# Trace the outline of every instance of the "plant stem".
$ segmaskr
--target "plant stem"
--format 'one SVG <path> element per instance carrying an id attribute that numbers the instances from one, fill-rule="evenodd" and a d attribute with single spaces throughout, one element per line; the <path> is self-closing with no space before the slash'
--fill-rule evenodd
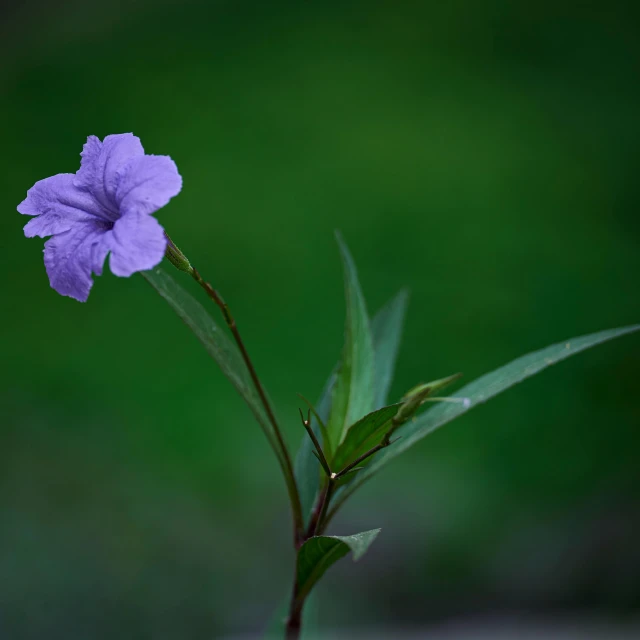
<path id="1" fill-rule="evenodd" d="M 286 640 L 298 640 L 300 636 L 302 625 L 302 613 L 305 601 L 298 602 L 297 561 L 296 563 L 296 571 L 294 575 L 293 588 L 291 599 L 289 614 L 286 625 L 285 636 Z"/>
<path id="2" fill-rule="evenodd" d="M 281 455 L 286 483 L 291 504 L 294 528 L 294 542 L 297 549 L 304 535 L 304 522 L 302 514 L 302 508 L 298 489 L 295 479 L 291 458 L 273 411 L 241 336 L 234 318 L 228 306 L 218 291 L 205 281 L 197 270 L 191 266 L 190 274 L 203 289 L 211 300 L 219 307 L 240 351 L 242 357 L 273 429 Z"/>
<path id="3" fill-rule="evenodd" d="M 294 617 L 289 618 L 286 629 L 286 640 L 297 640 L 300 638 L 301 628 L 301 619 L 302 609 L 300 608 Z"/>
<path id="4" fill-rule="evenodd" d="M 327 480 L 313 510 L 305 538 L 305 541 L 317 534 L 321 524 L 332 495 L 335 482 L 336 474 L 332 474 Z"/>
<path id="5" fill-rule="evenodd" d="M 333 492 L 335 485 L 336 474 L 332 474 L 327 479 L 322 491 L 319 496 L 313 511 L 308 528 L 304 536 L 303 543 L 316 535 L 319 531 Z M 301 631 L 302 621 L 302 611 L 307 597 L 299 599 L 299 587 L 297 579 L 297 558 L 296 560 L 296 572 L 294 576 L 293 587 L 288 618 L 286 628 L 286 640 L 298 640 Z"/>
<path id="6" fill-rule="evenodd" d="M 318 423 L 320 430 L 322 434 L 324 451 L 326 458 L 331 459 L 333 456 L 330 440 L 328 435 L 327 428 L 323 421 L 320 417 L 313 404 L 306 398 L 302 394 L 298 393 L 297 395 L 306 403 L 316 419 Z"/>
<path id="7" fill-rule="evenodd" d="M 336 484 L 337 476 L 330 478 L 327 484 L 327 490 L 321 507 L 320 514 L 316 528 L 313 535 L 319 535 L 322 531 L 324 527 L 324 523 L 326 515 Z"/>
<path id="8" fill-rule="evenodd" d="M 316 501 L 302 544 L 311 538 L 322 533 L 332 514 L 327 518 L 327 512 L 337 481 L 366 459 L 391 444 L 390 437 L 399 424 L 394 421 L 381 442 L 360 456 L 354 461 L 345 467 L 338 473 L 332 473 L 328 476 L 323 488 Z M 299 586 L 297 582 L 297 563 L 289 613 L 286 629 L 286 640 L 298 640 L 300 634 L 302 621 L 302 611 L 306 598 L 299 598 Z M 311 438 L 318 450 L 322 451 L 314 434 L 310 433 Z M 301 413 L 302 420 L 305 427 L 309 426 Z"/>
<path id="9" fill-rule="evenodd" d="M 357 458 L 357 459 L 348 465 L 343 469 L 335 476 L 338 478 L 342 477 L 345 475 L 359 464 L 382 449 L 388 446 L 388 442 L 383 441 Z"/>
<path id="10" fill-rule="evenodd" d="M 302 422 L 303 425 L 313 443 L 315 448 L 314 452 L 327 476 L 331 478 L 331 470 L 322 448 L 311 426 L 311 422 L 310 418 L 311 414 L 311 410 L 309 409 L 307 420 L 305 419 L 301 409 L 299 409 Z"/>

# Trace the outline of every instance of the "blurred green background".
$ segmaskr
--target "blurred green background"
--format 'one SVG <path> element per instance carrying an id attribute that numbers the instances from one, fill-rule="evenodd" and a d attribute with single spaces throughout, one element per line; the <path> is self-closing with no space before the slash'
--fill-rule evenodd
<path id="1" fill-rule="evenodd" d="M 341 229 L 354 254 L 372 313 L 405 284 L 412 294 L 393 397 L 417 383 L 463 370 L 467 381 L 525 352 L 576 335 L 639 321 L 639 36 L 633 3 L 609 0 L 580 7 L 564 2 L 227 1 L 143 0 L 4 2 L 0 22 L 2 143 L 0 264 L 3 284 L 0 413 L 0 638 L 201 639 L 258 631 L 289 587 L 292 564 L 289 515 L 278 467 L 250 413 L 189 332 L 141 278 L 98 277 L 87 305 L 51 291 L 42 263 L 42 240 L 25 240 L 16 206 L 36 179 L 77 170 L 86 135 L 134 131 L 149 153 L 171 155 L 184 178 L 184 191 L 157 215 L 178 244 L 230 302 L 294 448 L 302 438 L 296 392 L 316 398 L 341 349 L 344 308 L 341 269 L 332 230 Z M 366 486 L 333 525 L 339 535 L 382 526 L 382 535 L 359 566 L 344 561 L 329 574 L 317 593 L 326 629 L 429 629 L 454 621 L 506 615 L 585 615 L 624 621 L 640 615 L 640 431 L 638 337 L 631 336 L 578 356 L 476 410 L 425 440 Z"/>

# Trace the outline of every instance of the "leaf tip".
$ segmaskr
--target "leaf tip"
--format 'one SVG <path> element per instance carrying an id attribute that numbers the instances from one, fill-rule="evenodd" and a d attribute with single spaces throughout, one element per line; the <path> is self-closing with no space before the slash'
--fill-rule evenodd
<path id="1" fill-rule="evenodd" d="M 360 534 L 362 537 L 366 536 L 366 544 L 363 545 L 352 551 L 353 561 L 356 562 L 363 557 L 366 552 L 371 545 L 377 538 L 382 528 L 377 528 Z"/>
<path id="2" fill-rule="evenodd" d="M 346 242 L 340 230 L 336 229 L 334 232 L 335 238 L 339 248 L 340 252 L 343 257 L 348 256 L 348 258 L 352 258 Z"/>

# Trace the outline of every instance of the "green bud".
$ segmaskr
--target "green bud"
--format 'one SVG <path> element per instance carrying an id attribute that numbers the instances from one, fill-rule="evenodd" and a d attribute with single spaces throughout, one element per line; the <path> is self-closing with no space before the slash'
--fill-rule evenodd
<path id="1" fill-rule="evenodd" d="M 168 239 L 165 255 L 170 262 L 178 269 L 191 275 L 193 273 L 193 269 L 188 259 L 173 242 L 166 233 L 167 241 Z"/>
<path id="2" fill-rule="evenodd" d="M 461 377 L 461 372 L 448 377 L 434 381 L 418 385 L 407 392 L 402 399 L 403 403 L 393 420 L 394 425 L 397 426 L 405 422 L 413 416 L 419 408 L 433 393 L 442 389 Z"/>

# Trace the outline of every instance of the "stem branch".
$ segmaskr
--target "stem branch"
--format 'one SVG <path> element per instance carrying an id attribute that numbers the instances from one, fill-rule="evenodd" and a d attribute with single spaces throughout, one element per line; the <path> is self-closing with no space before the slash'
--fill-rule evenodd
<path id="1" fill-rule="evenodd" d="M 240 351 L 242 357 L 270 422 L 273 428 L 284 466 L 283 470 L 291 504 L 294 526 L 294 541 L 297 549 L 300 545 L 304 532 L 304 523 L 302 513 L 302 508 L 291 459 L 273 411 L 241 336 L 234 318 L 228 306 L 218 291 L 205 281 L 197 270 L 192 267 L 190 273 L 194 279 L 203 289 L 211 300 L 219 307 Z"/>
<path id="2" fill-rule="evenodd" d="M 309 524 L 308 528 L 304 536 L 303 543 L 318 534 L 324 518 L 335 486 L 336 474 L 332 473 L 327 479 L 322 490 L 316 502 Z M 293 587 L 289 612 L 286 628 L 286 640 L 298 640 L 300 635 L 302 620 L 302 611 L 307 597 L 299 598 L 299 585 L 297 579 L 297 558 L 296 561 L 296 572 L 294 576 Z"/>

